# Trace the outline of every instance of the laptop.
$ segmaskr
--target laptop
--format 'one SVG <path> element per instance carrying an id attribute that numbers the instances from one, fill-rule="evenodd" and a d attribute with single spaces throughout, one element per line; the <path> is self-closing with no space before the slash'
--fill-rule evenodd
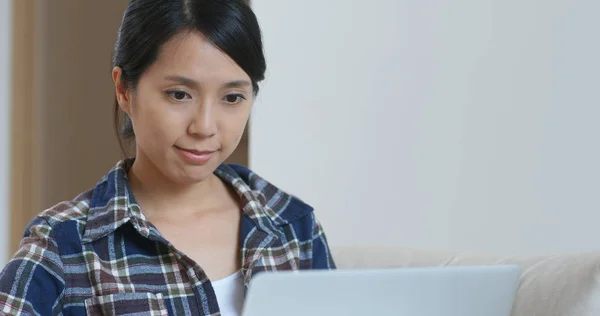
<path id="1" fill-rule="evenodd" d="M 520 277 L 520 267 L 510 265 L 486 266 L 415 268 L 403 268 L 368 270 L 313 270 L 265 273 L 258 274 L 250 282 L 242 315 L 247 316 L 343 315 L 348 316 L 383 315 L 434 316 L 510 316 Z"/>

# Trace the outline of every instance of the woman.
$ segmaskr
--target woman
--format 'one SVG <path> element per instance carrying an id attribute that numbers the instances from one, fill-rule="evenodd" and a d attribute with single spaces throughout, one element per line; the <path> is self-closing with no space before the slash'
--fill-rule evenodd
<path id="1" fill-rule="evenodd" d="M 222 162 L 233 152 L 241 138 L 266 67 L 263 53 L 259 26 L 251 9 L 241 0 L 132 0 L 123 17 L 115 47 L 112 76 L 116 93 L 116 122 L 124 121 L 120 129 L 121 141 L 133 141 L 135 158 L 122 160 L 91 190 L 70 201 L 61 203 L 40 214 L 27 228 L 19 250 L 0 275 L 0 309 L 4 314 L 79 315 L 148 313 L 154 315 L 236 315 L 240 313 L 246 286 L 253 276 L 262 271 L 335 268 L 324 234 L 310 206 L 283 192 L 243 167 L 226 165 Z"/>

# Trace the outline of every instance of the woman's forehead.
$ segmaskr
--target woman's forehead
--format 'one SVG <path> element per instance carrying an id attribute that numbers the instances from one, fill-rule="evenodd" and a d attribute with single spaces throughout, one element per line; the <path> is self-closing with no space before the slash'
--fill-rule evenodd
<path id="1" fill-rule="evenodd" d="M 148 71 L 153 72 L 157 75 L 168 76 L 172 76 L 176 75 L 186 77 L 201 82 L 209 80 L 225 81 L 240 80 L 249 80 L 249 78 L 242 68 L 225 53 L 213 44 L 199 32 L 186 32 L 183 34 L 175 36 L 163 45 L 155 62 Z"/>

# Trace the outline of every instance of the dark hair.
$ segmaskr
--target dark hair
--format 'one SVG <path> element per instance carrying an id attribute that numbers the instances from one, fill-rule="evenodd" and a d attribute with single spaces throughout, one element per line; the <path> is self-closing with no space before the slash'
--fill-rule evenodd
<path id="1" fill-rule="evenodd" d="M 254 94 L 258 94 L 258 82 L 263 80 L 266 67 L 262 44 L 260 28 L 255 15 L 246 2 L 242 0 L 131 0 L 125 12 L 119 28 L 113 56 L 113 66 L 122 68 L 122 81 L 127 89 L 135 89 L 140 77 L 157 58 L 163 44 L 181 31 L 198 31 L 239 65 L 248 75 L 252 81 Z M 123 114 L 115 98 L 114 121 L 121 150 L 126 155 L 124 143 L 135 139 L 131 121 L 127 114 Z"/>

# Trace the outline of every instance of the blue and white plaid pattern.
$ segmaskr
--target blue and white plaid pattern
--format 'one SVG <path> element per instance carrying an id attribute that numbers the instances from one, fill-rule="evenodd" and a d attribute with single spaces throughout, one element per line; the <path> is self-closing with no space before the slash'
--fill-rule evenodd
<path id="1" fill-rule="evenodd" d="M 170 244 L 143 215 L 129 188 L 127 174 L 133 160 L 123 160 L 91 190 L 80 195 L 71 201 L 63 202 L 43 212 L 28 225 L 19 250 L 0 274 L 0 314 L 21 315 L 221 315 L 211 283 L 201 267 Z M 232 186 L 238 194 L 242 204 L 241 243 L 242 272 L 246 286 L 256 272 L 307 269 L 335 269 L 324 233 L 310 206 L 278 189 L 244 167 L 232 165 L 221 165 L 215 172 L 224 182 Z"/>

